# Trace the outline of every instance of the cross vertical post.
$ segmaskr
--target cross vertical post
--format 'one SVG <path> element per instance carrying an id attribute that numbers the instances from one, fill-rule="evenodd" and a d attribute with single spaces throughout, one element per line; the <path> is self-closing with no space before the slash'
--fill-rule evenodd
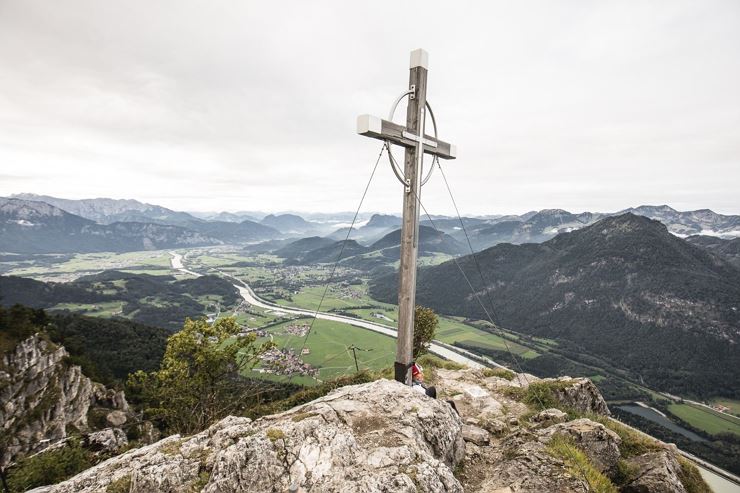
<path id="1" fill-rule="evenodd" d="M 359 134 L 381 140 L 387 143 L 389 155 L 391 143 L 405 148 L 405 157 L 403 175 L 404 184 L 403 203 L 403 215 L 401 232 L 398 303 L 398 332 L 396 358 L 394 368 L 395 380 L 411 385 L 411 366 L 413 362 L 413 347 L 417 265 L 419 234 L 420 197 L 422 182 L 423 154 L 431 154 L 434 158 L 448 160 L 456 158 L 456 147 L 437 138 L 434 116 L 430 115 L 435 128 L 433 137 L 425 133 L 426 114 L 428 109 L 427 96 L 428 53 L 419 48 L 411 53 L 409 88 L 402 96 L 408 96 L 406 127 L 392 122 L 393 112 L 401 97 L 394 106 L 388 121 L 369 115 L 360 115 L 357 120 L 357 130 Z"/>
<path id="2" fill-rule="evenodd" d="M 413 340 L 415 304 L 419 225 L 419 207 L 421 188 L 421 163 L 424 153 L 423 144 L 428 67 L 428 54 L 420 49 L 411 53 L 409 89 L 415 89 L 408 101 L 406 126 L 408 133 L 420 136 L 416 146 L 405 148 L 404 176 L 406 180 L 406 186 L 403 193 L 403 216 L 401 232 L 398 305 L 398 337 L 395 366 L 395 380 L 411 385 L 411 365 L 413 361 Z"/>

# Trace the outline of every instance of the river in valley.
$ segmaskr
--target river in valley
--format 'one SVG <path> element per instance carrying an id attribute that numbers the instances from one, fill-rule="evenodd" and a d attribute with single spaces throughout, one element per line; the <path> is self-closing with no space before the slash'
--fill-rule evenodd
<path id="1" fill-rule="evenodd" d="M 691 431 L 680 426 L 666 417 L 652 409 L 634 404 L 626 405 L 615 406 L 619 409 L 642 417 L 660 425 L 672 431 L 680 434 L 694 441 L 704 442 L 706 439 Z"/>

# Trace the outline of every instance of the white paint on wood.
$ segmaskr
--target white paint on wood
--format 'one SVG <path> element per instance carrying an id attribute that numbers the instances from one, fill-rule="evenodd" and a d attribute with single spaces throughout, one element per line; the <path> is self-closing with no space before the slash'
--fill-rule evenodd
<path id="1" fill-rule="evenodd" d="M 357 117 L 357 134 L 365 134 L 371 132 L 378 133 L 382 133 L 382 120 L 379 118 L 368 114 L 364 114 Z"/>
<path id="2" fill-rule="evenodd" d="M 411 52 L 410 63 L 410 68 L 421 67 L 428 70 L 428 52 L 422 49 L 418 49 Z"/>

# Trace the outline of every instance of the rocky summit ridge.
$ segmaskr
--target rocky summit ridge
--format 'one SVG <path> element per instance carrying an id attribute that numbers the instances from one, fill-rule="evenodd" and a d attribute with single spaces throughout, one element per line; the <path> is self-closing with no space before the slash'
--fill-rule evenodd
<path id="1" fill-rule="evenodd" d="M 255 419 L 229 416 L 200 433 L 186 437 L 175 435 L 107 460 L 59 484 L 37 488 L 34 493 L 109 492 L 314 492 L 464 492 L 479 493 L 619 491 L 630 492 L 672 492 L 709 491 L 686 488 L 699 472 L 680 459 L 674 447 L 638 436 L 608 419 L 608 409 L 598 390 L 589 379 L 545 379 L 501 370 L 437 369 L 430 372 L 440 396 L 435 400 L 397 382 L 383 379 L 338 389 L 325 396 L 282 413 Z"/>
<path id="2" fill-rule="evenodd" d="M 63 446 L 70 434 L 80 434 L 89 448 L 106 453 L 114 453 L 127 445 L 126 435 L 121 427 L 133 417 L 123 392 L 109 389 L 85 376 L 80 367 L 71 363 L 69 354 L 64 347 L 54 344 L 40 334 L 35 334 L 17 343 L 13 350 L 5 353 L 0 360 L 0 420 L 2 424 L 0 440 L 0 467 L 5 467 L 19 458 L 44 451 L 48 448 Z"/>

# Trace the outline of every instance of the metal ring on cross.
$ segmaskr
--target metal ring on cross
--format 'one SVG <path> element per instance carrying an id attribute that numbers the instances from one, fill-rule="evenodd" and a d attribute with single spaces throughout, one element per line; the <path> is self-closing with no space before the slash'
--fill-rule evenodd
<path id="1" fill-rule="evenodd" d="M 388 151 L 389 159 L 393 171 L 398 180 L 405 186 L 406 182 L 404 174 L 394 157 L 391 148 L 392 143 L 388 140 L 385 140 Z M 392 122 L 398 105 L 405 97 L 407 97 L 414 92 L 411 88 L 398 97 L 393 104 L 390 111 L 388 120 Z M 425 101 L 425 106 L 431 118 L 433 126 L 435 140 L 438 139 L 437 127 L 435 118 L 431 107 L 428 101 Z M 438 156 L 434 155 L 433 161 L 428 173 L 421 181 L 421 186 L 425 185 L 430 178 L 434 170 L 435 164 L 438 164 Z M 423 157 L 421 158 L 422 167 L 420 172 L 423 177 Z"/>

